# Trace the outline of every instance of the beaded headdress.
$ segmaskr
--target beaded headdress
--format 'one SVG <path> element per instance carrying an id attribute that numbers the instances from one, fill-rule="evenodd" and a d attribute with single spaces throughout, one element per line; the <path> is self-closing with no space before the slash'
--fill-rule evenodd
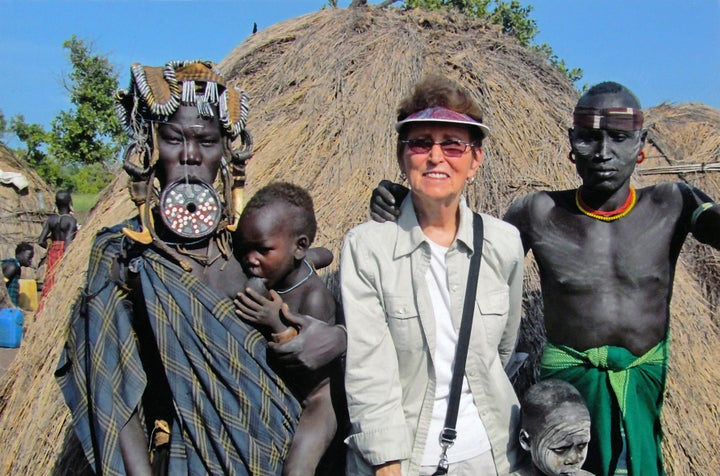
<path id="1" fill-rule="evenodd" d="M 180 105 L 196 105 L 202 118 L 214 116 L 213 106 L 217 107 L 220 121 L 226 133 L 233 139 L 239 136 L 245 128 L 249 110 L 248 97 L 244 91 L 229 85 L 221 74 L 214 69 L 214 64 L 206 61 L 171 61 L 163 67 L 144 66 L 136 63 L 131 66 L 131 83 L 129 89 L 118 90 L 116 94 L 116 109 L 119 117 L 128 134 L 132 137 L 149 121 L 167 121 Z"/>
<path id="2" fill-rule="evenodd" d="M 132 198 L 140 210 L 143 231 L 139 233 L 126 229 L 125 234 L 132 239 L 147 244 L 157 241 L 149 210 L 154 195 L 153 186 L 158 153 L 156 145 L 157 123 L 167 122 L 180 106 L 196 106 L 200 116 L 206 118 L 217 115 L 224 135 L 229 138 L 227 151 L 222 163 L 221 172 L 223 180 L 226 209 L 230 210 L 224 225 L 226 229 L 235 230 L 242 206 L 242 193 L 245 181 L 245 163 L 252 155 L 252 137 L 245 128 L 249 110 L 248 94 L 228 82 L 211 61 L 172 61 L 161 67 L 146 66 L 135 63 L 131 67 L 131 79 L 129 88 L 118 90 L 115 95 L 117 114 L 126 132 L 130 135 L 132 142 L 125 152 L 123 167 L 131 178 L 130 190 Z"/>

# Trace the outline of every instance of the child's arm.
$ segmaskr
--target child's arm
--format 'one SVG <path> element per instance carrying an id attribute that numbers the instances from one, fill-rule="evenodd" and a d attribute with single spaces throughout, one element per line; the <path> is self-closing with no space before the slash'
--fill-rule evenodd
<path id="1" fill-rule="evenodd" d="M 347 334 L 344 326 L 332 325 L 308 315 L 291 312 L 287 306 L 283 304 L 282 311 L 284 319 L 299 328 L 297 337 L 285 343 L 268 342 L 268 347 L 276 356 L 281 364 L 289 368 L 300 367 L 311 370 L 316 370 L 329 363 L 343 354 L 347 346 Z"/>
<path id="2" fill-rule="evenodd" d="M 274 334 L 279 334 L 287 330 L 287 326 L 280 320 L 280 310 L 283 303 L 282 299 L 275 291 L 271 290 L 267 297 L 261 294 L 251 287 L 246 287 L 245 292 L 238 292 L 234 301 L 236 308 L 236 313 L 239 317 L 257 327 L 264 327 L 270 330 Z"/>

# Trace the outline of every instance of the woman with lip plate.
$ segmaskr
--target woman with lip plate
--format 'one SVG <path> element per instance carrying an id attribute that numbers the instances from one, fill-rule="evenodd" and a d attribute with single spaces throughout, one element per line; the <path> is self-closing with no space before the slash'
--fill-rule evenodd
<path id="1" fill-rule="evenodd" d="M 398 222 L 366 222 L 347 233 L 341 255 L 342 297 L 348 332 L 346 387 L 351 424 L 347 471 L 351 475 L 430 475 L 436 470 L 441 449 L 438 439 L 444 423 L 470 260 L 474 251 L 473 215 L 462 193 L 466 184 L 472 183 L 483 159 L 482 142 L 490 130 L 482 121 L 481 111 L 468 92 L 447 78 L 433 75 L 423 78 L 399 104 L 396 128 L 398 133 L 397 152 L 398 166 L 411 191 L 402 203 Z M 513 352 L 520 322 L 523 252 L 518 232 L 512 225 L 483 214 L 484 237 L 473 321 L 457 420 L 457 439 L 447 452 L 450 475 L 506 475 L 518 468 L 522 452 L 518 444 L 519 403 L 503 368 Z"/>

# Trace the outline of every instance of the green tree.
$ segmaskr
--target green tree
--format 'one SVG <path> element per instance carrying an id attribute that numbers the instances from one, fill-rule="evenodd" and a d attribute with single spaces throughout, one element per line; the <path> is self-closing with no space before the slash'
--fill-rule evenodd
<path id="1" fill-rule="evenodd" d="M 58 187 L 66 182 L 63 178 L 63 173 L 60 166 L 54 158 L 46 153 L 47 145 L 51 139 L 51 134 L 46 131 L 42 125 L 38 124 L 25 122 L 24 116 L 19 114 L 11 118 L 8 130 L 14 133 L 20 141 L 25 144 L 25 148 L 16 149 L 15 152 L 18 156 L 24 158 L 28 165 L 32 168 L 42 177 L 45 182 L 54 187 Z"/>
<path id="2" fill-rule="evenodd" d="M 122 132 L 119 121 L 115 114 L 113 96 L 118 87 L 118 76 L 107 57 L 93 53 L 91 45 L 73 35 L 70 40 L 64 42 L 63 47 L 69 51 L 69 59 L 73 69 L 64 85 L 70 94 L 70 100 L 75 109 L 60 112 L 51 124 L 53 137 L 49 145 L 49 152 L 63 165 L 111 164 L 118 151 L 118 145 Z"/>
<path id="3" fill-rule="evenodd" d="M 532 5 L 524 7 L 520 4 L 518 0 L 511 0 L 510 2 L 502 1 L 497 1 L 496 6 L 489 19 L 494 23 L 501 25 L 503 33 L 513 36 L 524 46 L 529 46 L 532 41 L 539 32 L 535 20 L 529 17 L 533 9 Z"/>
<path id="4" fill-rule="evenodd" d="M 64 41 L 63 46 L 67 51 L 73 69 L 63 84 L 70 95 L 71 109 L 59 112 L 51 123 L 51 131 L 47 132 L 42 125 L 26 123 L 22 114 L 11 118 L 9 129 L 27 146 L 24 150 L 17 151 L 40 175 L 47 183 L 56 188 L 65 188 L 86 193 L 96 193 L 109 183 L 117 168 L 116 159 L 122 134 L 122 130 L 114 108 L 113 95 L 118 86 L 118 76 L 107 57 L 94 53 L 92 46 L 73 35 L 70 40 Z"/>
<path id="5" fill-rule="evenodd" d="M 17 136 L 19 140 L 25 143 L 26 147 L 23 154 L 21 154 L 29 165 L 34 168 L 38 168 L 48 160 L 47 155 L 44 150 L 44 145 L 49 141 L 49 135 L 40 124 L 30 124 L 25 122 L 24 116 L 19 114 L 13 117 L 10 122 L 10 130 Z"/>
<path id="6" fill-rule="evenodd" d="M 570 81 L 574 83 L 582 78 L 583 74 L 582 69 L 576 68 L 568 68 L 565 63 L 565 61 L 559 58 L 554 52 L 551 46 L 545 42 L 539 45 L 533 45 L 532 48 L 546 58 L 549 63 L 561 71 Z"/>

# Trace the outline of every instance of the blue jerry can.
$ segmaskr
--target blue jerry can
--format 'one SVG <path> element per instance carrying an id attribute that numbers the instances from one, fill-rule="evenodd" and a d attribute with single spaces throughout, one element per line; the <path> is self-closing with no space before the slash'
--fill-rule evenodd
<path id="1" fill-rule="evenodd" d="M 15 348 L 19 347 L 22 339 L 24 315 L 22 310 L 18 308 L 4 308 L 0 310 L 0 347 Z"/>

